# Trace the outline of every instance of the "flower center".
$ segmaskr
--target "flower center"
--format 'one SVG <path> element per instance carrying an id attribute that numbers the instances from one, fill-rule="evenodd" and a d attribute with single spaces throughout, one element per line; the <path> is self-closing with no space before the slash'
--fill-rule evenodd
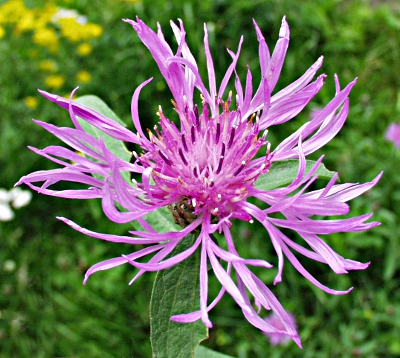
<path id="1" fill-rule="evenodd" d="M 229 111 L 229 102 L 222 102 L 222 114 L 210 117 L 208 105 L 203 103 L 203 110 L 201 116 L 196 105 L 192 110 L 187 106 L 181 111 L 175 103 L 175 109 L 179 113 L 181 122 L 181 130 L 177 128 L 175 124 L 167 119 L 160 108 L 159 112 L 161 132 L 156 125 L 153 134 L 149 129 L 150 145 L 145 146 L 148 152 L 137 158 L 145 168 L 151 167 L 153 179 L 156 187 L 152 196 L 158 196 L 162 198 L 172 197 L 177 199 L 176 203 L 169 208 L 174 216 L 176 222 L 182 225 L 196 218 L 199 211 L 207 210 L 214 216 L 228 215 L 236 210 L 237 203 L 247 198 L 249 190 L 260 175 L 268 170 L 270 164 L 269 143 L 265 140 L 266 132 L 259 138 L 259 131 L 258 118 L 254 114 L 249 121 L 242 121 L 240 111 Z M 260 148 L 267 145 L 267 152 L 264 158 L 253 160 Z"/>

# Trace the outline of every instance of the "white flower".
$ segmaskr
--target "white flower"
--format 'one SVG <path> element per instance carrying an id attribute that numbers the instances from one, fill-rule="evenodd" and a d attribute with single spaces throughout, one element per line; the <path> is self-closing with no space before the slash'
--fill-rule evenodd
<path id="1" fill-rule="evenodd" d="M 20 190 L 22 189 L 18 187 L 12 189 L 8 192 L 6 189 L 0 188 L 0 221 L 11 221 L 14 217 L 14 213 L 12 210 L 11 205 L 14 209 L 18 209 L 24 206 L 28 205 L 31 200 L 32 195 L 30 191 L 24 190 Z"/>

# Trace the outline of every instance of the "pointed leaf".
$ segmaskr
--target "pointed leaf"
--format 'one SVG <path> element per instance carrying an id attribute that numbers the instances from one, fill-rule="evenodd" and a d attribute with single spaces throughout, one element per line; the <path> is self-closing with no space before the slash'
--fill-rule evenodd
<path id="1" fill-rule="evenodd" d="M 195 357 L 194 351 L 201 341 L 208 337 L 208 330 L 200 320 L 193 323 L 187 324 L 178 323 L 170 320 L 170 317 L 177 314 L 186 313 L 199 310 L 199 277 L 200 255 L 198 251 L 179 264 L 165 270 L 158 272 L 154 283 L 150 306 L 151 342 L 154 358 L 184 358 Z M 197 236 L 192 234 L 185 237 L 171 254 L 172 256 L 192 246 Z"/>
<path id="2" fill-rule="evenodd" d="M 266 190 L 270 190 L 289 185 L 295 178 L 298 172 L 299 161 L 295 160 L 287 160 L 283 161 L 277 162 L 272 163 L 268 173 L 261 175 L 255 183 L 255 188 Z M 318 175 L 318 179 L 324 179 L 328 180 L 332 178 L 335 172 L 329 170 L 321 163 L 316 172 L 315 175 Z M 307 160 L 305 173 L 308 173 L 317 161 Z"/>

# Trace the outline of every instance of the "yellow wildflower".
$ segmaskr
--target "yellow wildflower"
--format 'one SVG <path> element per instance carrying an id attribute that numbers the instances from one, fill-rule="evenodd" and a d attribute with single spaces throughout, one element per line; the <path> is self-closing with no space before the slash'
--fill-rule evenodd
<path id="1" fill-rule="evenodd" d="M 36 24 L 35 17 L 33 11 L 26 10 L 24 15 L 18 21 L 16 25 L 15 31 L 20 34 L 21 33 L 32 30 L 36 28 Z"/>
<path id="2" fill-rule="evenodd" d="M 38 105 L 38 99 L 36 97 L 30 96 L 28 96 L 24 98 L 24 103 L 27 107 L 31 109 L 35 109 Z"/>
<path id="3" fill-rule="evenodd" d="M 81 25 L 73 18 L 62 18 L 57 21 L 61 28 L 61 35 L 69 40 L 73 42 L 77 42 L 81 39 L 80 34 Z"/>
<path id="4" fill-rule="evenodd" d="M 61 32 L 62 36 L 73 42 L 84 41 L 95 37 L 99 37 L 102 33 L 103 30 L 101 26 L 96 24 L 90 23 L 80 23 L 74 18 L 60 18 L 57 22 L 61 28 Z"/>
<path id="5" fill-rule="evenodd" d="M 94 38 L 99 37 L 102 35 L 103 29 L 101 26 L 93 23 L 88 23 L 83 25 L 84 26 L 84 30 L 87 35 L 88 36 Z"/>
<path id="6" fill-rule="evenodd" d="M 43 28 L 35 31 L 33 35 L 33 42 L 43 47 L 46 47 L 53 51 L 57 50 L 59 42 L 59 40 L 56 33 L 53 29 L 49 28 Z"/>
<path id="7" fill-rule="evenodd" d="M 6 24 L 7 23 L 16 23 L 26 14 L 27 10 L 24 5 L 24 1 L 22 0 L 10 0 L 0 6 L 0 23 Z"/>
<path id="8" fill-rule="evenodd" d="M 54 89 L 58 89 L 62 87 L 64 85 L 65 81 L 65 77 L 61 75 L 49 75 L 45 80 L 45 85 L 50 88 Z"/>
<path id="9" fill-rule="evenodd" d="M 89 72 L 82 70 L 78 72 L 76 76 L 76 80 L 81 83 L 89 83 L 91 80 L 91 76 Z"/>
<path id="10" fill-rule="evenodd" d="M 57 11 L 57 7 L 53 4 L 49 3 L 47 3 L 44 8 L 37 8 L 36 14 L 36 29 L 41 28 L 48 26 L 51 22 L 53 17 Z"/>
<path id="11" fill-rule="evenodd" d="M 57 70 L 58 66 L 56 62 L 52 60 L 43 60 L 39 62 L 39 69 L 44 72 L 53 72 Z"/>
<path id="12" fill-rule="evenodd" d="M 81 56 L 85 56 L 89 55 L 92 51 L 92 46 L 88 43 L 87 42 L 80 44 L 77 48 L 77 53 Z"/>
<path id="13" fill-rule="evenodd" d="M 0 39 L 4 37 L 6 32 L 5 31 L 4 27 L 0 25 Z"/>

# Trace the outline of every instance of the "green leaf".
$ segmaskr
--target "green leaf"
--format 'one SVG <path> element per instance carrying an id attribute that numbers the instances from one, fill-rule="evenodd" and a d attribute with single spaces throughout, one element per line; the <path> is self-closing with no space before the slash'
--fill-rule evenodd
<path id="1" fill-rule="evenodd" d="M 150 305 L 150 316 L 151 334 L 150 338 L 153 351 L 153 358 L 184 358 L 195 357 L 194 351 L 200 342 L 208 338 L 208 330 L 200 320 L 189 324 L 184 324 L 171 321 L 170 317 L 177 314 L 186 313 L 199 310 L 199 280 L 200 254 L 198 249 L 194 254 L 179 264 L 167 269 L 158 272 L 153 286 L 153 290 Z M 196 239 L 196 235 L 190 234 L 184 238 L 170 255 L 173 256 L 192 246 Z"/>
<path id="2" fill-rule="evenodd" d="M 103 100 L 98 97 L 94 95 L 83 95 L 85 96 L 81 96 L 74 100 L 74 101 L 78 103 L 86 106 L 97 111 L 110 119 L 114 120 L 114 121 L 123 126 L 126 127 L 126 125 L 112 110 Z"/>
<path id="3" fill-rule="evenodd" d="M 175 224 L 173 217 L 169 210 L 165 206 L 151 212 L 143 217 L 157 232 L 167 232 L 176 231 L 181 229 L 179 225 Z M 145 229 L 137 221 L 133 221 L 132 223 L 135 229 L 140 231 Z"/>
<path id="4" fill-rule="evenodd" d="M 195 358 L 233 358 L 233 357 L 228 355 L 217 352 L 210 349 L 202 346 L 198 346 L 195 351 Z"/>
<path id="5" fill-rule="evenodd" d="M 114 138 L 108 135 L 97 128 L 78 117 L 78 119 L 84 130 L 93 137 L 98 139 L 102 138 L 106 146 L 114 155 L 123 160 L 127 162 L 130 162 L 132 154 L 126 147 L 123 141 Z M 126 127 L 126 125 L 108 106 L 103 100 L 96 96 L 92 95 L 85 95 L 78 98 L 74 101 L 78 103 L 88 107 L 96 111 L 113 120 L 117 123 Z M 122 172 L 121 175 L 126 182 L 130 183 L 130 174 L 127 172 Z"/>
<path id="6" fill-rule="evenodd" d="M 272 163 L 268 173 L 261 175 L 255 183 L 255 187 L 259 189 L 268 190 L 274 189 L 288 185 L 293 182 L 298 172 L 298 168 L 299 164 L 298 160 L 287 160 L 283 161 L 277 162 Z M 318 179 L 324 179 L 328 180 L 332 178 L 335 173 L 336 172 L 328 170 L 322 162 L 314 175 L 318 175 Z M 317 161 L 307 160 L 305 174 L 309 172 L 316 162 Z"/>
<path id="7" fill-rule="evenodd" d="M 152 225 L 157 232 L 161 232 L 176 231 L 181 229 L 180 225 L 175 224 L 173 217 L 170 211 L 165 206 L 159 209 L 148 214 L 144 217 L 148 223 Z"/>

